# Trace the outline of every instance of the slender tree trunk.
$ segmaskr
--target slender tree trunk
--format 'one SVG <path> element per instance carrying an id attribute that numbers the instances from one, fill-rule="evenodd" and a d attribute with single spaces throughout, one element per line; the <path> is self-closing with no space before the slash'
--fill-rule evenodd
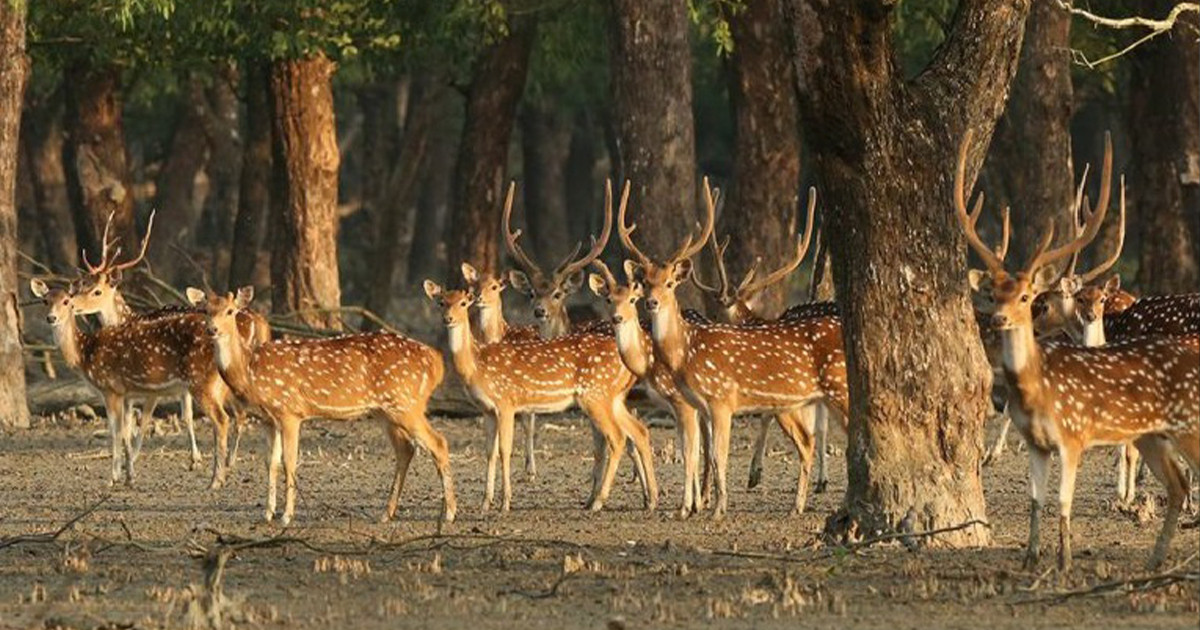
<path id="1" fill-rule="evenodd" d="M 62 161 L 64 137 L 62 123 L 62 107 L 61 90 L 56 90 L 50 98 L 38 103 L 27 102 L 22 121 L 21 139 L 22 151 L 29 167 L 30 183 L 33 190 L 36 227 L 46 264 L 58 272 L 66 272 L 77 267 L 77 249 L 67 193 L 65 174 Z"/>
<path id="2" fill-rule="evenodd" d="M 212 257 L 210 275 L 214 280 L 227 277 L 235 218 L 237 213 L 243 149 L 237 90 L 239 79 L 237 66 L 231 60 L 218 64 L 212 83 L 206 90 L 208 116 L 204 120 L 204 130 L 209 149 L 209 158 L 206 170 L 210 184 L 210 192 L 206 199 L 203 215 L 205 219 L 201 241 L 209 246 Z"/>
<path id="3" fill-rule="evenodd" d="M 911 509 L 917 517 L 916 530 L 935 528 L 986 518 L 980 471 L 984 422 L 990 413 L 991 372 L 979 344 L 966 342 L 978 337 L 966 283 L 965 239 L 952 214 L 953 173 L 957 147 L 966 129 L 975 131 L 969 181 L 973 181 L 1016 68 L 1029 3 L 1006 0 L 961 0 L 943 43 L 926 69 L 911 81 L 905 81 L 895 54 L 890 6 L 816 0 L 786 0 L 795 44 L 801 111 L 818 178 L 845 336 L 850 399 L 848 464 L 849 484 L 842 510 L 827 521 L 827 530 L 836 535 L 855 529 L 865 536 L 894 528 Z M 991 535 L 978 526 L 939 537 L 946 545 L 987 545 Z"/>
<path id="4" fill-rule="evenodd" d="M 242 164 L 238 197 L 237 217 L 234 224 L 230 264 L 229 287 L 235 288 L 255 283 L 255 270 L 258 264 L 270 202 L 270 188 L 272 168 L 272 138 L 268 74 L 265 66 L 252 62 L 245 67 L 246 135 L 242 148 Z"/>
<path id="5" fill-rule="evenodd" d="M 734 44 L 730 89 L 735 121 L 735 148 L 731 191 L 718 225 L 719 234 L 734 234 L 726 253 L 726 262 L 732 277 L 739 278 L 761 257 L 766 268 L 776 268 L 794 251 L 798 195 L 800 183 L 800 144 L 794 68 L 789 57 L 790 45 L 779 0 L 761 0 L 747 4 L 743 10 L 729 17 Z M 764 293 L 762 304 L 766 313 L 777 313 L 784 305 L 788 286 L 780 284 Z"/>
<path id="6" fill-rule="evenodd" d="M 528 245 L 543 264 L 555 264 L 568 254 L 573 242 L 567 226 L 567 200 L 565 170 L 571 143 L 571 127 L 560 112 L 556 112 L 552 104 L 527 103 L 521 116 L 522 144 L 525 179 L 524 193 L 525 223 L 528 233 Z M 576 207 L 569 210 L 587 216 L 595 211 L 594 207 Z"/>
<path id="7" fill-rule="evenodd" d="M 1070 37 L 1071 15 L 1056 3 L 1034 1 L 1028 19 L 1017 72 L 1005 113 L 996 127 L 994 156 L 1001 158 L 1002 166 L 998 170 L 1012 210 L 1013 242 L 1008 256 L 1016 261 L 1026 259 L 1052 222 L 1060 240 L 1070 237 L 1070 214 L 1074 193 L 1070 128 L 1073 94 L 1070 72 Z"/>
<path id="8" fill-rule="evenodd" d="M 97 67 L 86 61 L 75 61 L 65 69 L 66 111 L 66 139 L 63 150 L 63 160 L 78 245 L 96 257 L 100 251 L 100 239 L 109 216 L 113 217 L 111 238 L 118 238 L 128 248 L 137 241 L 128 159 L 125 143 L 120 95 L 120 73 L 115 67 Z"/>
<path id="9" fill-rule="evenodd" d="M 449 207 L 453 187 L 452 176 L 457 154 L 457 141 L 461 134 L 460 129 L 445 130 L 438 130 L 431 141 L 425 164 L 422 168 L 421 185 L 414 222 L 412 245 L 408 252 L 407 275 L 405 279 L 408 285 L 415 285 L 428 277 L 440 277 L 446 274 L 439 266 L 445 255 L 443 236 L 445 219 L 450 213 Z"/>
<path id="10" fill-rule="evenodd" d="M 694 131 L 693 126 L 691 57 L 687 3 L 674 0 L 611 0 L 611 69 L 615 116 L 618 171 L 621 179 L 631 180 L 630 216 L 638 225 L 640 240 L 649 255 L 664 257 L 681 243 L 693 225 L 697 204 Z"/>
<path id="11" fill-rule="evenodd" d="M 22 428 L 29 427 L 29 413 L 26 401 L 26 386 L 20 324 L 17 248 L 18 231 L 15 193 L 19 148 L 19 134 L 24 93 L 28 71 L 28 62 L 25 52 L 25 3 L 0 2 L 0 426 Z"/>
<path id="12" fill-rule="evenodd" d="M 181 251 L 190 253 L 195 242 L 199 221 L 199 213 L 195 200 L 195 179 L 207 161 L 208 142 L 205 133 L 205 119 L 208 115 L 203 86 L 198 77 L 190 76 L 185 79 L 185 88 L 178 104 L 177 120 L 163 165 L 156 180 L 157 236 L 150 241 L 148 257 L 157 275 L 162 279 L 172 283 L 195 284 L 200 278 L 196 277 L 198 270 L 191 268 L 182 257 Z"/>
<path id="13" fill-rule="evenodd" d="M 499 226 L 505 189 L 509 143 L 518 104 L 524 88 L 535 29 L 534 21 L 515 19 L 507 37 L 483 50 L 475 65 L 473 77 L 468 93 L 466 116 L 455 173 L 454 198 L 446 228 L 447 257 L 452 265 L 469 260 L 482 272 L 496 271 L 499 258 Z"/>
<path id="14" fill-rule="evenodd" d="M 573 127 L 564 175 L 566 190 L 566 220 L 570 242 L 586 241 L 590 234 L 596 233 L 597 227 L 592 220 L 598 216 L 595 212 L 587 212 L 583 210 L 600 207 L 600 187 L 597 181 L 596 172 L 601 153 L 601 143 L 597 143 L 598 128 L 586 113 L 577 114 Z"/>
<path id="15" fill-rule="evenodd" d="M 279 198 L 272 262 L 273 310 L 280 313 L 296 312 L 299 320 L 312 326 L 341 329 L 340 314 L 329 310 L 341 307 L 337 253 L 337 184 L 339 160 L 331 81 L 336 65 L 321 53 L 306 58 L 275 61 L 271 68 L 271 88 L 274 170 L 273 195 Z"/>
<path id="16" fill-rule="evenodd" d="M 1200 30 L 1200 18 L 1193 12 L 1182 17 L 1171 33 L 1159 36 L 1131 52 L 1130 123 L 1132 142 L 1131 174 L 1127 198 L 1139 206 L 1141 237 L 1141 264 L 1137 282 L 1145 294 L 1185 293 L 1200 290 L 1200 225 L 1200 121 L 1200 54 L 1197 49 L 1197 34 Z M 1139 12 L 1151 16 L 1164 16 L 1176 2 L 1168 0 L 1155 0 Z"/>
<path id="17" fill-rule="evenodd" d="M 411 246 L 416 202 L 420 188 L 418 177 L 427 155 L 432 129 L 442 101 L 439 88 L 432 86 L 424 86 L 414 97 L 399 148 L 399 159 L 394 169 L 386 179 L 384 190 L 379 194 L 383 205 L 379 206 L 380 224 L 370 262 L 370 273 L 368 277 L 366 307 L 378 314 L 385 315 L 393 294 L 392 285 L 397 273 L 398 262 L 408 260 L 408 246 Z"/>

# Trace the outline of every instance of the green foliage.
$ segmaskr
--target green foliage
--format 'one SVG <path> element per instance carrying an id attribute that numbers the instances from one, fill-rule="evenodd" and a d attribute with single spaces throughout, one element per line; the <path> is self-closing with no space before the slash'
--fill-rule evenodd
<path id="1" fill-rule="evenodd" d="M 937 49 L 945 39 L 957 4 L 957 0 L 926 0 L 919 2 L 900 2 L 895 11 L 895 19 L 893 23 L 898 57 L 905 76 L 913 77 L 926 67 Z"/>

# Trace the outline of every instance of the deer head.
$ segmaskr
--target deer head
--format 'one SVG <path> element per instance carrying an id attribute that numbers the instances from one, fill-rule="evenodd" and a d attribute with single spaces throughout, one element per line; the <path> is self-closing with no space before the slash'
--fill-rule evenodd
<path id="1" fill-rule="evenodd" d="M 610 307 L 611 319 L 614 325 L 620 325 L 625 322 L 632 322 L 636 326 L 638 322 L 637 302 L 644 296 L 642 284 L 632 277 L 628 278 L 628 284 L 622 284 L 618 282 L 606 264 L 602 260 L 597 260 L 592 263 L 600 273 L 594 273 L 589 275 L 589 286 L 595 294 L 605 300 Z"/>
<path id="2" fill-rule="evenodd" d="M 426 279 L 423 284 L 426 295 L 441 309 L 444 323 L 449 330 L 461 327 L 469 327 L 469 309 L 476 301 L 476 297 L 469 289 L 463 290 L 447 290 L 431 280 Z"/>
<path id="3" fill-rule="evenodd" d="M 954 199 L 955 212 L 970 246 L 984 262 L 991 281 L 990 294 L 995 307 L 992 317 L 993 325 L 998 330 L 1027 328 L 1032 331 L 1032 309 L 1034 298 L 1048 289 L 1056 273 L 1052 263 L 1074 255 L 1095 238 L 1106 214 L 1106 203 L 1088 217 L 1081 230 L 1066 243 L 1056 248 L 1049 247 L 1054 237 L 1053 223 L 1047 230 L 1027 265 L 1021 270 L 1011 273 L 1004 268 L 1004 257 L 983 243 L 976 230 L 976 224 L 983 208 L 983 195 L 979 196 L 971 212 L 967 212 L 964 187 L 966 158 L 972 135 L 968 130 L 960 147 L 955 176 Z M 1107 182 L 1111 173 L 1111 139 L 1107 134 L 1103 181 Z M 1107 201 L 1107 186 L 1102 184 L 1101 199 Z M 1008 216 L 1005 212 L 1004 223 L 1008 225 Z"/>
<path id="4" fill-rule="evenodd" d="M 544 336 L 557 336 L 566 333 L 569 322 L 566 312 L 566 300 L 580 288 L 584 280 L 584 269 L 602 253 L 610 236 L 612 223 L 612 195 L 611 181 L 606 184 L 606 205 L 602 234 L 598 240 L 593 236 L 591 248 L 581 257 L 582 244 L 577 244 L 572 253 L 549 274 L 545 273 L 524 250 L 517 241 L 523 232 L 511 229 L 511 213 L 516 184 L 510 185 L 504 206 L 503 223 L 505 242 L 508 250 L 523 270 L 511 270 L 508 274 L 509 284 L 530 298 L 533 308 L 533 313 L 543 331 Z M 628 183 L 623 197 L 628 196 Z"/>
<path id="5" fill-rule="evenodd" d="M 145 258 L 153 226 L 155 214 L 152 210 L 139 253 L 135 258 L 122 262 L 117 262 L 122 250 L 115 240 L 110 240 L 109 235 L 113 216 L 110 212 L 103 234 L 100 261 L 93 265 L 88 259 L 86 249 L 82 253 L 81 258 L 85 266 L 87 275 L 81 278 L 76 294 L 76 306 L 79 314 L 88 314 L 99 313 L 107 325 L 118 323 L 120 316 L 118 309 L 119 296 L 117 288 L 122 279 L 123 271 L 135 267 Z"/>
<path id="6" fill-rule="evenodd" d="M 216 342 L 218 364 L 223 369 L 228 369 L 236 356 L 235 351 L 242 350 L 242 338 L 238 327 L 237 316 L 239 312 L 248 308 L 253 298 L 254 290 L 250 285 L 239 289 L 236 294 L 231 292 L 221 295 L 216 293 L 206 294 L 203 290 L 192 287 L 186 288 L 186 296 L 192 305 L 203 309 L 207 320 L 207 332 Z M 256 336 L 252 332 L 251 339 Z"/>
<path id="7" fill-rule="evenodd" d="M 477 296 L 476 305 L 480 310 L 497 309 L 502 309 L 502 293 L 509 286 L 508 279 L 503 275 L 498 277 L 490 273 L 482 273 L 465 261 L 461 266 L 461 271 L 464 279 L 471 291 Z"/>
<path id="8" fill-rule="evenodd" d="M 59 288 L 51 288 L 42 279 L 34 278 L 30 280 L 30 288 L 33 295 L 41 300 L 48 309 L 46 319 L 49 324 L 56 327 L 71 320 L 76 314 L 72 296 L 70 290 Z"/>

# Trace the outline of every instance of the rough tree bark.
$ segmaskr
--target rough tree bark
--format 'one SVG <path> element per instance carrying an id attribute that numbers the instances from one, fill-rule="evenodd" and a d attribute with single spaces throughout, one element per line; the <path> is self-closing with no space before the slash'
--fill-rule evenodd
<path id="1" fill-rule="evenodd" d="M 17 254 L 17 210 L 15 198 L 21 114 L 29 62 L 25 55 L 25 3 L 2 2 L 0 6 L 0 426 L 22 428 L 29 426 L 23 353 L 21 340 Z"/>
<path id="2" fill-rule="evenodd" d="M 1200 30 L 1200 18 L 1192 13 L 1183 15 L 1172 31 L 1148 42 L 1131 52 L 1130 119 L 1132 150 L 1128 198 L 1139 206 L 1141 238 L 1141 264 L 1138 276 L 1139 288 L 1146 294 L 1182 293 L 1200 290 L 1200 228 L 1197 224 L 1200 219 L 1200 55 L 1197 51 L 1197 34 Z M 1171 0 L 1157 0 L 1146 5 L 1138 13 L 1156 17 L 1165 15 L 1175 3 Z"/>
<path id="3" fill-rule="evenodd" d="M 148 256 L 157 276 L 173 284 L 196 284 L 200 279 L 181 257 L 180 249 L 188 253 L 196 241 L 199 213 L 195 202 L 196 176 L 203 169 L 208 157 L 208 144 L 205 132 L 205 119 L 208 115 L 203 86 L 199 78 L 194 75 L 183 77 L 183 88 L 177 107 L 177 119 L 162 167 L 156 180 L 157 236 L 150 241 Z"/>
<path id="4" fill-rule="evenodd" d="M 600 158 L 602 143 L 596 141 L 600 130 L 587 112 L 582 112 L 577 115 L 572 128 L 572 134 L 564 174 L 566 193 L 567 215 L 566 220 L 569 238 L 573 242 L 584 241 L 599 228 L 592 223 L 598 215 L 593 212 L 584 212 L 583 209 L 598 208 L 601 201 L 599 183 L 596 176 L 597 164 Z"/>
<path id="5" fill-rule="evenodd" d="M 1009 255 L 1013 260 L 1025 260 L 1049 225 L 1053 222 L 1060 239 L 1069 237 L 1069 213 L 1074 193 L 1070 128 L 1073 94 L 1070 72 L 1070 14 L 1055 2 L 1033 2 L 1028 20 L 1017 71 L 1006 110 L 996 127 L 994 156 L 1002 158 L 998 171 L 1012 211 L 1013 240 Z"/>
<path id="6" fill-rule="evenodd" d="M 242 150 L 237 216 L 234 223 L 229 276 L 229 287 L 234 288 L 253 284 L 270 201 L 270 187 L 272 167 L 272 140 L 268 72 L 264 65 L 252 63 L 245 66 L 246 135 Z"/>
<path id="7" fill-rule="evenodd" d="M 975 131 L 968 182 L 974 179 L 1015 73 L 1029 0 L 961 0 L 944 41 L 927 68 L 911 81 L 905 81 L 893 45 L 891 3 L 786 0 L 795 44 L 801 111 L 818 179 L 845 334 L 851 403 L 848 454 L 849 484 L 842 509 L 827 522 L 827 530 L 835 536 L 856 526 L 863 535 L 893 528 L 912 509 L 920 530 L 987 518 L 980 476 L 983 425 L 990 412 L 991 373 L 980 344 L 967 292 L 965 240 L 952 213 L 953 171 L 958 144 L 967 128 Z M 990 533 L 976 526 L 939 537 L 945 544 L 987 545 Z"/>
<path id="8" fill-rule="evenodd" d="M 120 72 L 114 67 L 98 67 L 85 60 L 72 62 L 65 70 L 66 114 L 66 141 L 63 148 L 63 160 L 78 245 L 94 256 L 100 252 L 100 238 L 110 213 L 113 217 L 111 236 L 120 239 L 127 249 L 137 242 L 132 191 L 124 136 L 120 87 Z"/>
<path id="9" fill-rule="evenodd" d="M 435 129 L 420 179 L 422 183 L 414 219 L 413 244 L 408 253 L 407 276 L 403 279 L 410 285 L 415 285 L 429 277 L 442 277 L 446 274 L 438 266 L 445 252 L 438 245 L 443 243 L 444 223 L 448 215 L 453 185 L 452 176 L 457 154 L 457 142 L 462 133 L 451 117 L 441 122 L 452 129 Z M 446 94 L 448 101 L 454 94 Z"/>
<path id="10" fill-rule="evenodd" d="M 329 310 L 341 307 L 336 240 L 338 227 L 337 186 L 339 158 L 335 124 L 331 81 L 336 65 L 321 53 L 307 57 L 274 61 L 271 67 L 271 100 L 274 170 L 272 196 L 278 196 L 272 259 L 272 309 L 278 313 L 296 312 L 298 320 L 313 326 L 341 329 L 340 314 Z"/>
<path id="11" fill-rule="evenodd" d="M 565 114 L 556 110 L 553 105 L 544 103 L 526 103 L 521 116 L 522 146 L 525 178 L 524 195 L 525 224 L 532 253 L 546 265 L 554 265 L 568 254 L 573 243 L 567 224 L 568 212 L 588 215 L 595 212 L 593 207 L 576 207 L 568 209 L 565 170 L 571 143 L 571 126 Z"/>
<path id="12" fill-rule="evenodd" d="M 676 248 L 694 226 L 697 204 L 688 10 L 687 3 L 674 0 L 612 0 L 610 25 L 612 89 L 614 102 L 617 151 L 613 156 L 619 165 L 615 170 L 621 179 L 631 179 L 630 216 L 638 225 L 639 241 L 650 255 L 664 257 Z"/>
<path id="13" fill-rule="evenodd" d="M 482 272 L 496 271 L 499 259 L 499 229 L 506 178 L 509 142 L 519 101 L 524 89 L 536 24 L 530 19 L 516 18 L 511 25 L 508 36 L 484 49 L 476 62 L 467 98 L 466 115 L 455 172 L 454 199 L 446 226 L 447 260 L 455 266 L 462 261 L 470 261 Z"/>
<path id="14" fill-rule="evenodd" d="M 206 168 L 209 181 L 209 191 L 202 214 L 203 224 L 199 237 L 201 243 L 207 245 L 211 253 L 210 276 L 214 279 L 226 277 L 238 204 L 243 149 L 240 128 L 239 102 L 237 91 L 239 76 L 236 64 L 231 61 L 218 63 L 211 83 L 205 90 L 207 115 L 204 119 L 204 131 L 209 150 L 209 157 Z"/>
<path id="15" fill-rule="evenodd" d="M 36 226 L 45 263 L 58 272 L 64 273 L 77 267 L 77 250 L 67 194 L 66 181 L 62 158 L 64 138 L 62 122 L 62 90 L 57 88 L 48 98 L 27 100 L 23 114 L 20 140 L 24 157 L 29 167 L 30 181 L 34 197 Z"/>
<path id="16" fill-rule="evenodd" d="M 761 256 L 766 268 L 774 269 L 793 251 L 796 210 L 800 183 L 800 144 L 794 70 L 790 56 L 789 38 L 779 0 L 760 0 L 746 4 L 744 9 L 729 17 L 734 46 L 731 62 L 730 89 L 735 125 L 733 179 L 718 227 L 718 235 L 734 234 L 726 253 L 726 262 L 732 278 L 739 278 Z M 777 285 L 763 294 L 762 305 L 764 312 L 774 315 L 783 307 L 787 292 L 786 285 Z"/>

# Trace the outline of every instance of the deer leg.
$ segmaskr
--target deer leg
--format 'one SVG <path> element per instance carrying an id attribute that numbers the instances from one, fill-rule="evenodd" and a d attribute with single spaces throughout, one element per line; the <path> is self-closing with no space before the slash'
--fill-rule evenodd
<path id="1" fill-rule="evenodd" d="M 1030 484 L 1031 498 L 1029 536 L 1024 563 L 1026 569 L 1036 568 L 1040 554 L 1040 512 L 1045 498 L 1048 479 L 1050 453 L 1039 449 L 1031 443 L 1029 447 L 1030 461 Z"/>
<path id="2" fill-rule="evenodd" d="M 245 428 L 247 419 L 245 409 L 239 404 L 232 404 L 234 413 L 233 434 L 233 444 L 227 457 L 226 465 L 231 472 L 236 460 L 242 434 Z"/>
<path id="3" fill-rule="evenodd" d="M 615 416 L 621 424 L 624 434 L 632 441 L 633 447 L 631 454 L 643 483 L 644 505 L 648 511 L 653 512 L 657 508 L 658 488 L 653 461 L 653 450 L 648 429 L 645 424 L 632 414 L 625 405 L 623 400 L 619 400 L 614 405 Z"/>
<path id="4" fill-rule="evenodd" d="M 1059 495 L 1059 552 L 1058 563 L 1060 571 L 1067 572 L 1072 568 L 1071 514 L 1077 472 L 1080 464 L 1082 449 L 1072 444 L 1063 444 L 1059 449 L 1061 472 Z"/>
<path id="5" fill-rule="evenodd" d="M 1146 463 L 1153 473 L 1166 487 L 1168 494 L 1167 511 L 1151 557 L 1148 563 L 1148 569 L 1157 569 L 1166 558 L 1173 538 L 1176 532 L 1179 514 L 1182 510 L 1185 495 L 1189 490 L 1187 482 L 1182 471 L 1174 459 L 1175 448 L 1168 440 L 1157 435 L 1144 435 L 1136 441 L 1136 447 L 1141 453 Z"/>
<path id="6" fill-rule="evenodd" d="M 381 521 L 385 523 L 393 519 L 398 506 L 399 496 L 405 480 L 407 471 L 415 452 L 415 446 L 403 429 L 397 425 L 395 417 L 390 415 L 387 419 L 386 431 L 394 449 L 396 461 L 393 481 L 385 511 Z"/>
<path id="7" fill-rule="evenodd" d="M 190 445 L 190 458 L 189 470 L 194 470 L 196 465 L 200 464 L 202 457 L 196 439 L 194 425 L 194 407 L 193 398 L 190 392 L 185 392 L 181 400 L 181 411 L 188 433 Z"/>
<path id="8" fill-rule="evenodd" d="M 441 518 L 443 523 L 450 523 L 455 520 L 457 508 L 456 498 L 450 462 L 448 443 L 444 436 L 431 425 L 423 412 L 412 414 L 410 429 L 415 441 L 430 453 L 443 486 L 443 506 Z"/>
<path id="9" fill-rule="evenodd" d="M 813 439 L 815 421 L 813 417 L 815 406 L 811 405 L 802 410 L 783 413 L 776 416 L 776 420 L 783 431 L 791 440 L 799 458 L 799 470 L 792 514 L 797 515 L 802 514 L 806 506 L 809 475 L 812 467 L 814 446 Z"/>
<path id="10" fill-rule="evenodd" d="M 157 404 L 157 398 L 150 398 L 144 402 L 142 412 L 138 418 L 138 423 L 133 452 L 133 461 L 136 462 L 139 458 L 149 421 L 152 416 L 153 411 Z M 131 401 L 127 412 L 132 418 L 133 410 L 133 406 Z"/>
<path id="11" fill-rule="evenodd" d="M 702 441 L 703 458 L 704 466 L 700 480 L 701 492 L 701 502 L 707 505 L 712 505 L 713 485 L 713 475 L 716 463 L 716 456 L 713 446 L 713 428 L 711 419 L 705 418 L 699 424 Z"/>
<path id="12" fill-rule="evenodd" d="M 588 508 L 593 511 L 600 511 L 610 495 L 612 486 L 616 476 L 622 453 L 625 447 L 626 438 L 609 411 L 603 408 L 603 404 L 592 404 L 587 410 L 595 425 L 603 435 L 606 454 L 599 493 Z"/>
<path id="13" fill-rule="evenodd" d="M 989 465 L 998 459 L 1005 452 L 1007 441 L 1007 435 L 1011 426 L 1011 418 L 1008 413 L 1006 404 L 1005 409 L 1000 412 L 1002 423 L 999 435 L 991 447 L 987 452 L 983 460 L 983 466 Z"/>
<path id="14" fill-rule="evenodd" d="M 284 512 L 280 523 L 285 527 L 289 525 L 294 517 L 296 493 L 297 471 L 299 456 L 299 442 L 300 420 L 296 418 L 285 418 L 282 423 L 283 461 L 286 489 Z"/>
<path id="15" fill-rule="evenodd" d="M 591 489 L 589 494 L 583 505 L 583 509 L 589 509 L 599 495 L 602 482 L 602 472 L 607 461 L 607 450 L 605 446 L 605 440 L 604 436 L 594 424 L 590 425 L 593 447 L 593 461 L 591 477 L 592 481 Z"/>
<path id="16" fill-rule="evenodd" d="M 1133 443 L 1127 443 L 1122 445 L 1122 450 L 1121 454 L 1122 464 L 1125 470 L 1125 487 L 1126 493 L 1124 498 L 1127 503 L 1133 503 L 1136 498 L 1137 479 L 1141 461 L 1140 452 Z"/>
<path id="17" fill-rule="evenodd" d="M 512 412 L 501 412 L 498 416 L 499 451 L 502 476 L 502 499 L 501 512 L 508 512 L 511 508 L 512 487 L 511 476 L 511 459 L 513 444 L 513 437 L 515 419 Z"/>
<path id="18" fill-rule="evenodd" d="M 229 417 L 222 405 L 213 400 L 210 395 L 205 395 L 199 399 L 203 411 L 211 420 L 213 428 L 214 442 L 214 448 L 212 474 L 210 489 L 219 489 L 224 483 L 226 476 L 225 462 L 228 450 L 228 437 Z"/>
<path id="19" fill-rule="evenodd" d="M 525 450 L 525 472 L 529 479 L 535 479 L 537 474 L 535 455 L 536 414 L 530 413 L 526 415 L 525 430 L 525 435 L 526 439 Z"/>
<path id="20" fill-rule="evenodd" d="M 499 456 L 499 435 L 498 428 L 499 424 L 498 413 L 494 412 L 488 415 L 487 431 L 488 435 L 488 459 L 486 471 L 484 502 L 481 509 L 485 512 L 489 511 L 494 499 L 496 468 Z"/>
<path id="21" fill-rule="evenodd" d="M 268 480 L 268 494 L 265 518 L 266 522 L 271 522 L 275 516 L 277 504 L 277 486 L 279 471 L 282 464 L 282 435 L 279 423 L 272 418 L 272 425 L 269 429 L 269 452 L 267 464 Z"/>
<path id="22" fill-rule="evenodd" d="M 753 455 L 751 463 L 748 484 L 748 488 L 752 489 L 756 487 L 760 484 L 763 470 L 763 466 L 767 444 L 767 433 L 770 425 L 771 417 L 763 415 L 759 417 Z"/>
<path id="23" fill-rule="evenodd" d="M 727 478 L 727 467 L 730 447 L 732 415 L 731 410 L 719 405 L 710 405 L 712 436 L 711 440 L 712 444 L 711 452 L 715 454 L 715 468 L 716 502 L 713 512 L 714 518 L 720 519 L 726 514 L 728 503 Z"/>
<path id="24" fill-rule="evenodd" d="M 813 411 L 815 435 L 815 447 L 817 471 L 813 492 L 822 493 L 826 491 L 828 486 L 827 456 L 829 419 L 830 413 L 829 408 L 823 403 L 818 403 Z"/>
<path id="25" fill-rule="evenodd" d="M 680 438 L 679 442 L 684 464 L 684 480 L 683 501 L 679 515 L 684 518 L 700 510 L 701 491 L 699 478 L 700 440 L 700 424 L 696 409 L 682 400 L 672 400 L 672 409 L 674 413 Z"/>

